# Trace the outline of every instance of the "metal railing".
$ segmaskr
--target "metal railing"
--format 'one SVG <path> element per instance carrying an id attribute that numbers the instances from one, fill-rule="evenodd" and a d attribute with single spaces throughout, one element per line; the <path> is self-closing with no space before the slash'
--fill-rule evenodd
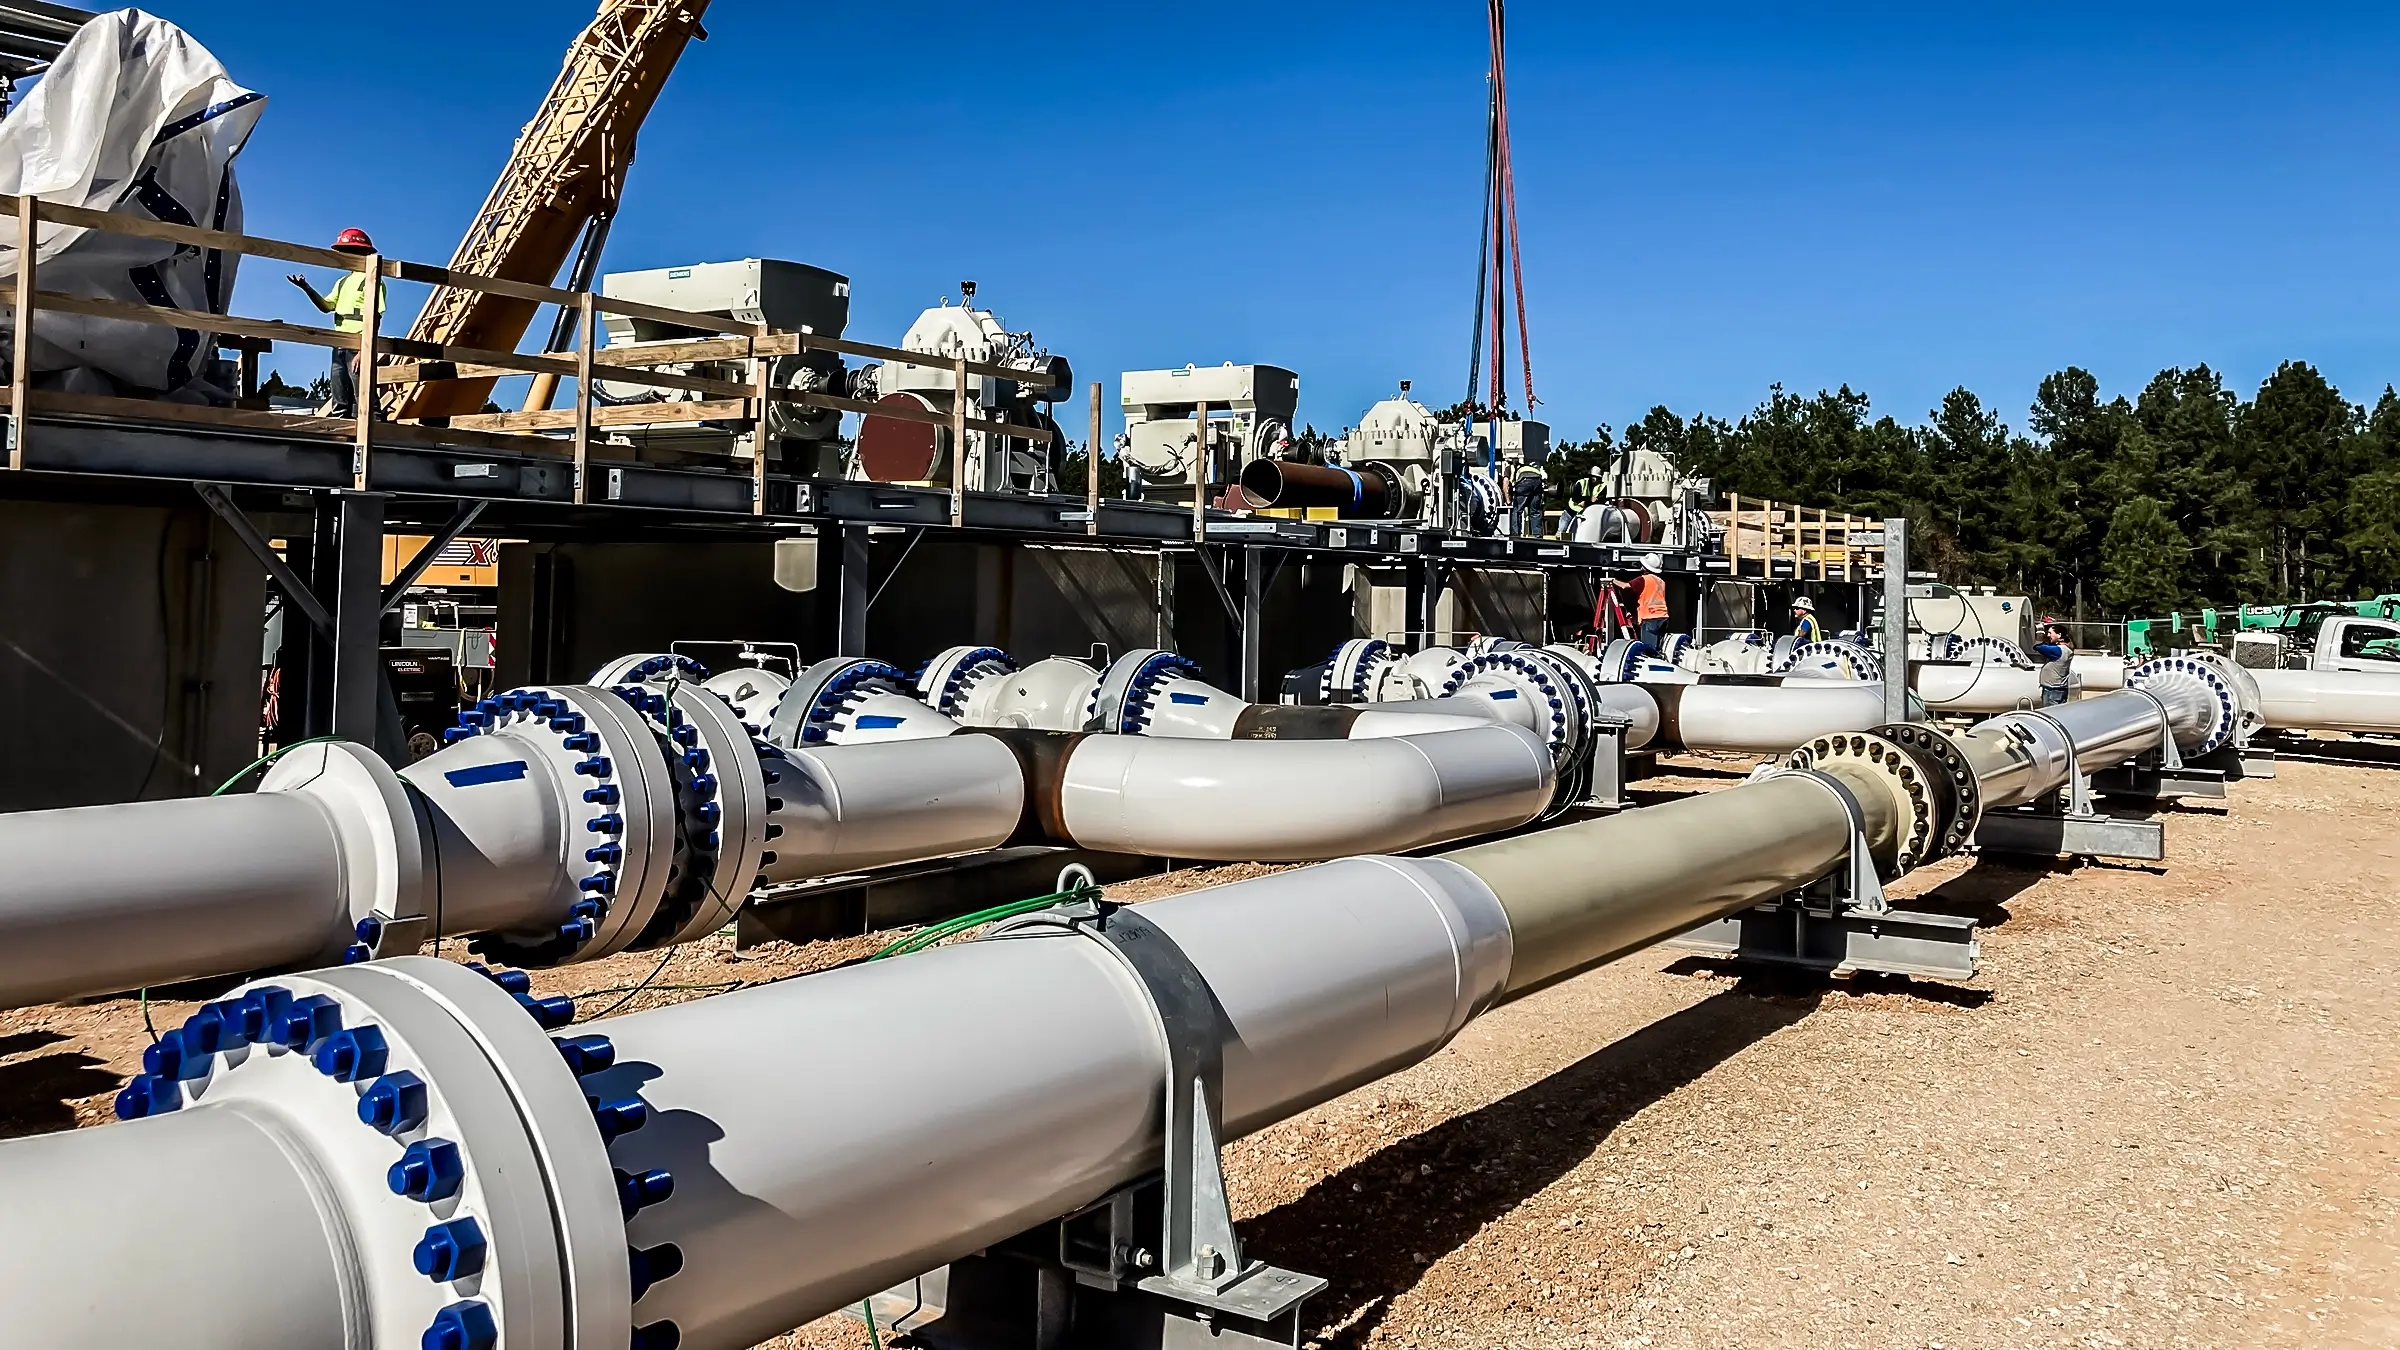
<path id="1" fill-rule="evenodd" d="M 0 217 L 17 221 L 7 468 L 22 471 L 36 414 L 171 422 L 349 440 L 353 489 L 368 488 L 378 444 L 463 445 L 572 460 L 574 502 L 584 504 L 594 447 L 611 452 L 593 433 L 617 426 L 706 421 L 753 433 L 752 511 L 765 513 L 767 456 L 761 432 L 768 404 L 781 403 L 930 424 L 952 433 L 952 524 L 963 519 L 963 451 L 969 431 L 1037 442 L 1054 439 L 1050 429 L 973 417 L 962 395 L 946 413 L 776 387 L 770 380 L 775 359 L 811 350 L 949 369 L 963 394 L 969 374 L 1022 382 L 1032 373 L 1018 368 L 834 338 L 542 285 L 489 277 L 367 253 L 353 253 L 14 196 L 0 198 Z M 44 310 L 358 353 L 355 413 L 348 417 L 307 416 L 35 389 L 31 385 L 32 317 Z M 42 225 L 80 228 L 359 274 L 366 278 L 363 321 L 359 332 L 40 290 L 37 243 Z M 564 308 L 576 319 L 573 353 L 498 351 L 382 335 L 387 285 L 392 280 L 484 292 Z M 380 395 L 411 385 L 518 375 L 572 378 L 577 390 L 570 408 L 477 414 L 419 421 L 393 418 Z M 600 315 L 642 318 L 721 337 L 599 346 Z M 617 404 L 597 400 L 594 385 L 602 380 L 705 395 L 699 402 Z M 739 383 L 652 368 L 700 362 L 744 363 L 751 377 Z"/>

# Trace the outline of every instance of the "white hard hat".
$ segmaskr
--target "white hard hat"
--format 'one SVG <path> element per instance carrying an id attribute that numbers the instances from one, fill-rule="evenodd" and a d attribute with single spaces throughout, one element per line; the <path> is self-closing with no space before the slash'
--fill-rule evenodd
<path id="1" fill-rule="evenodd" d="M 1640 565 L 1644 571 L 1654 574 L 1660 574 L 1663 570 L 1663 556 L 1655 552 L 1642 555 Z"/>
<path id="2" fill-rule="evenodd" d="M 1792 603 L 1792 608 L 1799 611 L 1813 613 L 1815 609 L 1813 601 L 1810 597 L 1803 595 L 1796 598 Z"/>

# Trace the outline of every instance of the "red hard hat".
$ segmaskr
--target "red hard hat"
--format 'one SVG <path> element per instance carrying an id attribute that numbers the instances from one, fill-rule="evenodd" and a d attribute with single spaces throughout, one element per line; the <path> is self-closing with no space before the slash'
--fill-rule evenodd
<path id="1" fill-rule="evenodd" d="M 364 230 L 354 227 L 342 229 L 332 246 L 334 250 L 361 253 L 375 253 L 375 247 L 370 237 Z"/>

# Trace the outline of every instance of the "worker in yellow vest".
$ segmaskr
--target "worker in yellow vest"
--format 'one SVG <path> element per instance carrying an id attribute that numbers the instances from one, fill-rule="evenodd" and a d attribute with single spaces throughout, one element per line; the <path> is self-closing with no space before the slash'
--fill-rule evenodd
<path id="1" fill-rule="evenodd" d="M 345 271 L 330 294 L 321 294 L 304 276 L 294 273 L 286 278 L 303 292 L 320 312 L 332 315 L 336 332 L 354 334 L 364 331 L 367 279 L 363 272 Z M 333 349 L 329 373 L 333 393 L 325 412 L 337 418 L 357 416 L 357 350 Z M 377 252 L 367 232 L 355 227 L 342 230 L 331 247 L 336 251 L 365 255 Z"/>

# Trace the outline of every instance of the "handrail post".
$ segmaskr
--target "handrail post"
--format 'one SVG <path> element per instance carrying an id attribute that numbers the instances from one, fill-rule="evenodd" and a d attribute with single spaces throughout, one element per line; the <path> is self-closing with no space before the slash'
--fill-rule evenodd
<path id="1" fill-rule="evenodd" d="M 586 289 L 578 298 L 576 369 L 577 385 L 573 450 L 573 502 L 579 505 L 587 502 L 588 466 L 593 403 L 592 370 L 594 359 L 596 311 L 593 293 Z"/>
<path id="2" fill-rule="evenodd" d="M 38 198 L 21 193 L 16 199 L 19 229 L 11 378 L 10 429 L 8 465 L 12 471 L 24 469 L 28 439 L 30 354 L 33 313 L 37 291 L 35 278 L 38 246 Z"/>
<path id="3" fill-rule="evenodd" d="M 1193 540 L 1196 545 L 1205 542 L 1206 526 L 1207 492 L 1213 473 L 1213 460 L 1210 453 L 1208 420 L 1210 412 L 1209 402 L 1201 401 L 1195 407 L 1195 458 L 1191 473 L 1194 495 L 1192 524 Z"/>
<path id="4" fill-rule="evenodd" d="M 966 462 L 966 435 L 967 409 L 969 401 L 967 359 L 963 342 L 954 357 L 953 406 L 951 412 L 951 429 L 952 437 L 950 470 L 951 482 L 950 524 L 954 529 L 963 527 Z"/>
<path id="5" fill-rule="evenodd" d="M 773 358 L 763 355 L 754 355 L 752 363 L 755 394 L 753 442 L 752 486 L 753 494 L 752 515 L 759 516 L 766 514 L 767 459 L 769 436 L 769 416 L 772 394 L 771 378 Z M 762 332 L 751 340 L 756 351 L 758 338 L 768 335 L 762 327 Z"/>
<path id="6" fill-rule="evenodd" d="M 354 384 L 355 442 L 353 458 L 353 490 L 364 491 L 368 487 L 372 432 L 377 403 L 376 352 L 383 302 L 382 283 L 385 265 L 380 254 L 368 254 L 363 274 L 365 282 Z"/>
<path id="7" fill-rule="evenodd" d="M 1090 407 L 1087 470 L 1087 538 L 1099 534 L 1101 437 L 1103 430 L 1103 417 L 1101 405 L 1103 385 L 1095 380 L 1089 384 Z"/>

